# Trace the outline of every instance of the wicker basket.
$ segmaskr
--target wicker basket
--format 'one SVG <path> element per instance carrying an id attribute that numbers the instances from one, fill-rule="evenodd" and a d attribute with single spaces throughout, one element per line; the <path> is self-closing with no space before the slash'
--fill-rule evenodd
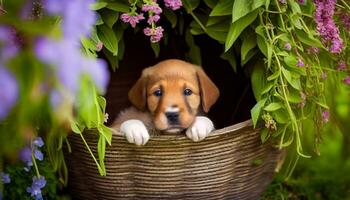
<path id="1" fill-rule="evenodd" d="M 69 172 L 69 182 L 71 193 L 75 199 L 192 199 L 258 199 L 272 178 L 278 157 L 279 151 L 269 143 L 261 144 L 260 136 L 258 130 L 254 130 L 250 120 L 223 129 L 217 130 L 210 136 L 203 141 L 196 143 L 188 139 L 183 135 L 161 135 L 153 136 L 145 146 L 139 147 L 133 144 L 129 144 L 124 137 L 114 136 L 112 144 L 106 150 L 106 164 L 107 176 L 101 177 L 92 159 L 78 135 L 70 135 L 72 153 L 66 156 Z M 85 137 L 92 150 L 96 155 L 97 135 L 92 132 L 87 132 Z"/>

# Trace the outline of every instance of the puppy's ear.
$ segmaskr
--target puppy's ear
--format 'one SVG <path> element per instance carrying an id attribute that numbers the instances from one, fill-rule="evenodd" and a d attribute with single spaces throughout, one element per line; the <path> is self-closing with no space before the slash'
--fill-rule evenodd
<path id="1" fill-rule="evenodd" d="M 134 106 L 140 110 L 144 110 L 146 106 L 146 77 L 144 71 L 143 71 L 141 76 L 133 86 L 131 89 L 128 94 L 128 97 L 130 101 Z"/>
<path id="2" fill-rule="evenodd" d="M 211 80 L 205 73 L 202 68 L 198 68 L 197 71 L 197 76 L 199 84 L 201 96 L 201 103 L 204 111 L 207 112 L 208 112 L 211 107 L 217 100 L 219 96 L 219 90 L 216 86 Z"/>

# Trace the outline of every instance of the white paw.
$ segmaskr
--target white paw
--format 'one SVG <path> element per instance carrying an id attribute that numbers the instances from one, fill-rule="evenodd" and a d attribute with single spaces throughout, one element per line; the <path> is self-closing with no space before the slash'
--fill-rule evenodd
<path id="1" fill-rule="evenodd" d="M 214 126 L 212 122 L 209 118 L 201 116 L 197 116 L 195 120 L 191 127 L 189 127 L 186 131 L 186 133 L 187 137 L 196 142 L 202 140 L 208 136 L 210 132 L 211 132 L 214 130 Z"/>
<path id="2" fill-rule="evenodd" d="M 138 120 L 128 120 L 124 122 L 123 122 L 120 127 L 120 132 L 125 136 L 129 143 L 134 143 L 137 145 L 144 145 L 148 142 L 149 138 L 150 137 L 146 127 L 142 121 Z"/>

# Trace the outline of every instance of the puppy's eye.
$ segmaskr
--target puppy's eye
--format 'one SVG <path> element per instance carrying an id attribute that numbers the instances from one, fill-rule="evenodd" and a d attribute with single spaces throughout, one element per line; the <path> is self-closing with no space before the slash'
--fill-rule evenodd
<path id="1" fill-rule="evenodd" d="M 159 97 L 162 95 L 162 91 L 160 89 L 156 89 L 158 90 L 154 91 L 153 95 Z"/>
<path id="2" fill-rule="evenodd" d="M 191 90 L 187 88 L 187 89 L 184 90 L 184 94 L 185 96 L 189 96 L 193 93 L 192 90 Z"/>

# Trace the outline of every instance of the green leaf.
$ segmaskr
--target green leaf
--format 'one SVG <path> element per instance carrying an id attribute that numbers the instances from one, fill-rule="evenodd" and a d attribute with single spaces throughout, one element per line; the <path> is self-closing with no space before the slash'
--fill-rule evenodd
<path id="1" fill-rule="evenodd" d="M 241 66 L 245 66 L 243 65 L 247 64 L 247 62 L 257 54 L 258 50 L 254 49 L 250 51 L 249 51 L 247 55 L 244 60 L 241 60 Z"/>
<path id="2" fill-rule="evenodd" d="M 269 82 L 262 91 L 261 94 L 262 95 L 269 92 L 273 87 L 274 85 L 275 87 L 275 84 L 271 82 Z"/>
<path id="3" fill-rule="evenodd" d="M 119 13 L 109 9 L 103 9 L 99 12 L 104 23 L 110 28 L 112 28 L 115 23 L 118 19 L 119 15 Z"/>
<path id="4" fill-rule="evenodd" d="M 261 110 L 264 105 L 265 105 L 267 98 L 264 98 L 257 102 L 257 103 L 251 110 L 251 116 L 254 128 L 255 128 L 258 120 L 259 119 Z"/>
<path id="5" fill-rule="evenodd" d="M 158 58 L 160 50 L 160 46 L 159 42 L 155 43 L 151 43 L 151 47 L 154 53 L 156 58 Z"/>
<path id="6" fill-rule="evenodd" d="M 255 97 L 257 101 L 259 101 L 261 97 L 261 93 L 265 87 L 267 83 L 266 81 L 266 77 L 265 66 L 262 60 L 259 60 L 255 65 L 253 68 L 253 70 L 251 76 L 251 80 L 253 92 Z"/>
<path id="7" fill-rule="evenodd" d="M 315 38 L 312 34 L 313 33 L 309 33 L 309 34 L 301 30 L 297 30 L 296 28 L 295 33 L 297 37 L 301 42 L 305 44 L 313 47 L 324 48 L 320 40 Z"/>
<path id="8" fill-rule="evenodd" d="M 98 10 L 103 8 L 107 6 L 107 3 L 105 2 L 96 2 L 92 4 L 90 4 L 90 9 L 93 10 Z"/>
<path id="9" fill-rule="evenodd" d="M 266 40 L 264 40 L 264 38 L 258 35 L 257 38 L 257 44 L 260 50 L 264 55 L 266 57 L 268 57 L 267 44 Z"/>
<path id="10" fill-rule="evenodd" d="M 114 70 L 115 72 L 118 67 L 118 58 L 117 56 L 113 56 L 113 54 L 109 51 L 107 49 L 103 48 L 103 50 L 102 50 L 108 61 L 113 70 L 113 72 Z"/>
<path id="11" fill-rule="evenodd" d="M 298 14 L 302 12 L 301 11 L 299 4 L 295 1 L 288 1 L 288 3 L 290 7 L 292 10 L 292 12 L 296 14 L 297 12 Z"/>
<path id="12" fill-rule="evenodd" d="M 277 102 L 273 102 L 271 103 L 267 106 L 263 109 L 270 112 L 271 112 L 279 109 L 283 107 L 283 104 Z"/>
<path id="13" fill-rule="evenodd" d="M 84 129 L 84 127 L 79 125 L 76 121 L 73 121 L 69 124 L 71 125 L 71 129 L 74 133 L 78 133 L 78 134 L 82 133 L 82 132 Z"/>
<path id="14" fill-rule="evenodd" d="M 217 0 L 204 0 L 205 4 L 210 8 L 213 9 L 217 3 Z"/>
<path id="15" fill-rule="evenodd" d="M 290 71 L 289 71 L 284 68 L 282 68 L 282 73 L 290 85 L 294 88 L 300 91 L 301 91 L 302 87 L 301 89 L 301 84 L 300 79 L 293 78 Z"/>
<path id="16" fill-rule="evenodd" d="M 255 10 L 244 17 L 238 20 L 231 24 L 226 40 L 225 45 L 225 51 L 228 51 L 241 33 L 242 33 L 244 29 L 252 23 L 256 18 L 258 14 L 258 10 Z"/>
<path id="17" fill-rule="evenodd" d="M 284 58 L 284 60 L 285 64 L 291 67 L 293 67 L 297 66 L 298 61 L 296 57 L 291 55 L 290 55 Z"/>
<path id="18" fill-rule="evenodd" d="M 283 109 L 279 109 L 273 112 L 272 113 L 273 118 L 275 119 L 277 123 L 281 124 L 285 124 L 289 122 L 290 120 L 288 113 L 286 109 L 282 108 Z"/>
<path id="19" fill-rule="evenodd" d="M 221 16 L 230 15 L 232 14 L 232 10 L 233 2 L 235 1 L 229 0 L 220 0 L 213 9 L 209 15 L 210 16 Z"/>
<path id="20" fill-rule="evenodd" d="M 106 126 L 102 124 L 98 127 L 98 130 L 101 135 L 102 136 L 104 137 L 109 145 L 111 145 L 112 137 L 112 130 Z"/>
<path id="21" fill-rule="evenodd" d="M 211 26 L 215 24 L 219 24 L 223 22 L 224 21 L 228 21 L 230 26 L 230 23 L 231 25 L 230 18 L 227 16 L 217 16 L 213 17 L 209 17 L 206 23 L 207 28 L 209 26 Z"/>
<path id="22" fill-rule="evenodd" d="M 200 2 L 200 0 L 183 0 L 182 2 L 184 7 L 188 13 L 192 13 L 193 10 L 197 8 Z"/>
<path id="23" fill-rule="evenodd" d="M 115 1 L 112 3 L 108 3 L 108 5 L 106 7 L 112 10 L 124 13 L 128 13 L 130 10 L 130 6 L 127 4 L 122 3 Z"/>
<path id="24" fill-rule="evenodd" d="M 248 34 L 248 36 L 247 37 L 243 37 L 243 40 L 241 48 L 241 59 L 244 60 L 245 60 L 246 57 L 249 51 L 251 50 L 257 45 L 256 40 L 256 35 L 254 34 Z"/>
<path id="25" fill-rule="evenodd" d="M 302 100 L 301 96 L 300 91 L 293 89 L 289 89 L 288 97 L 287 97 L 289 102 L 294 103 L 301 103 L 302 101 Z"/>
<path id="26" fill-rule="evenodd" d="M 261 130 L 260 136 L 262 143 L 265 143 L 270 137 L 269 130 L 266 128 L 265 128 Z"/>
<path id="27" fill-rule="evenodd" d="M 210 28 L 208 28 L 207 31 L 208 36 L 209 36 L 214 39 L 221 43 L 224 43 L 227 37 L 227 32 L 220 31 L 216 31 Z"/>
<path id="28" fill-rule="evenodd" d="M 278 78 L 280 74 L 279 71 L 275 71 L 273 74 L 268 77 L 267 78 L 268 81 L 274 80 L 274 79 Z"/>
<path id="29" fill-rule="evenodd" d="M 177 22 L 177 18 L 176 14 L 172 11 L 168 9 L 164 9 L 163 12 L 164 15 L 171 24 L 173 29 L 174 27 L 175 29 Z"/>
<path id="30" fill-rule="evenodd" d="M 106 141 L 105 136 L 104 138 L 101 134 L 98 141 L 98 144 L 97 148 L 99 161 L 100 167 L 101 167 L 103 172 L 104 172 L 104 176 L 106 172 L 104 161 L 105 157 L 106 144 Z"/>
<path id="31" fill-rule="evenodd" d="M 102 25 L 97 27 L 97 32 L 99 39 L 103 42 L 104 46 L 105 47 L 115 56 L 119 55 L 118 54 L 118 40 L 113 30 L 107 26 L 106 25 Z"/>
<path id="32" fill-rule="evenodd" d="M 237 0 L 233 1 L 231 0 L 231 2 L 234 2 L 232 10 L 232 23 L 247 15 L 249 13 L 260 7 L 266 3 L 266 0 Z"/>
<path id="33" fill-rule="evenodd" d="M 236 74 L 237 70 L 237 65 L 235 55 L 235 53 L 233 49 L 230 49 L 230 50 L 221 54 L 220 57 L 221 58 L 228 61 Z"/>

